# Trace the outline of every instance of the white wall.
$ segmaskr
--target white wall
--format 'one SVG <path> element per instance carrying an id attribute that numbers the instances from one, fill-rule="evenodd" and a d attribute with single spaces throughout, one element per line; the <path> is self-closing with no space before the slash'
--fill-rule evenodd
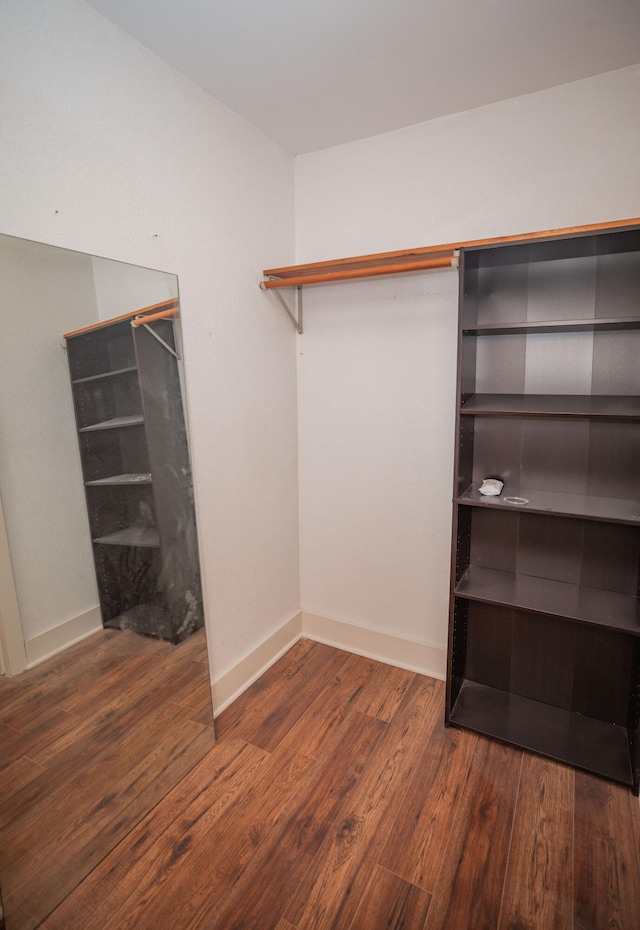
<path id="1" fill-rule="evenodd" d="M 305 289 L 305 334 L 298 339 L 301 519 L 301 597 L 304 610 L 444 648 L 446 641 L 453 447 L 457 292 L 454 272 L 437 272 L 399 278 Z M 304 262 L 640 216 L 640 66 L 348 145 L 299 157 L 296 162 L 296 261 Z"/>
<path id="2" fill-rule="evenodd" d="M 276 312 L 258 286 L 262 268 L 293 260 L 293 164 L 289 155 L 118 30 L 80 0 L 6 0 L 0 7 L 0 57 L 1 109 L 0 174 L 5 180 L 0 208 L 0 231 L 177 274 L 180 288 L 194 475 L 208 631 L 214 678 L 220 676 L 298 610 L 296 384 L 294 332 L 284 314 Z"/>
<path id="3" fill-rule="evenodd" d="M 23 635 L 27 641 L 96 607 L 98 600 L 78 450 L 69 375 L 62 333 L 94 323 L 97 315 L 91 261 L 89 257 L 0 235 L 0 305 L 2 317 L 2 337 L 0 341 L 0 486 Z"/>
<path id="4" fill-rule="evenodd" d="M 178 297 L 178 283 L 175 275 L 137 266 L 95 257 L 91 258 L 99 320 L 106 320 L 168 300 Z"/>

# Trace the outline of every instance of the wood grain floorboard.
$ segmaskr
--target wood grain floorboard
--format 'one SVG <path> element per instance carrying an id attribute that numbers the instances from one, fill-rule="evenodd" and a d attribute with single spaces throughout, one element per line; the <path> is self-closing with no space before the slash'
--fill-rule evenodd
<path id="1" fill-rule="evenodd" d="M 316 698 L 282 737 L 281 745 L 286 745 L 314 759 L 319 756 L 352 708 L 357 706 L 359 696 L 373 674 L 376 663 L 356 655 L 346 656 L 344 662 L 337 672 L 319 692 Z"/>
<path id="2" fill-rule="evenodd" d="M 138 914 L 149 927 L 178 926 L 200 927 L 207 924 L 213 903 L 219 901 L 232 885 L 276 821 L 310 764 L 310 760 L 289 751 L 277 749 L 260 767 L 231 805 L 216 817 L 206 811 L 196 820 L 187 813 L 188 821 L 165 834 L 161 842 L 154 847 L 154 861 L 146 881 L 136 886 L 134 896 L 128 901 L 127 914 Z M 184 878 L 180 860 L 188 851 L 191 875 L 188 899 L 182 893 Z M 105 930 L 119 930 L 124 925 L 118 912 L 103 925 Z M 124 891 L 131 887 L 127 881 Z"/>
<path id="3" fill-rule="evenodd" d="M 537 930 L 542 927 L 551 930 L 573 930 L 573 836 L 574 772 L 537 756 L 524 754 L 519 793 L 517 802 L 499 926 L 499 930 Z"/>
<path id="4" fill-rule="evenodd" d="M 44 924 L 48 930 L 84 930 L 87 926 L 103 927 L 117 912 L 131 908 L 131 899 L 149 883 L 162 882 L 163 877 L 158 865 L 166 848 L 174 844 L 176 848 L 192 826 L 205 816 L 215 822 L 234 804 L 239 802 L 269 757 L 267 753 L 240 740 L 233 739 L 218 744 L 149 815 L 134 828 L 112 854 L 105 858 L 64 902 L 54 912 Z M 176 855 L 174 864 L 181 858 Z"/>
<path id="5" fill-rule="evenodd" d="M 9 750 L 16 757 L 11 765 L 3 768 L 0 796 L 0 876 L 10 930 L 25 930 L 39 923 L 139 821 L 213 746 L 212 729 L 192 721 L 193 712 L 173 702 L 194 689 L 194 681 L 208 677 L 206 668 L 199 659 L 180 661 L 178 651 L 166 643 L 115 631 L 101 631 L 74 647 L 14 679 L 0 679 L 0 706 L 5 717 L 23 729 L 16 731 Z M 79 714 L 61 711 L 55 702 L 78 705 Z M 192 655 L 201 655 L 205 636 L 195 635 L 201 641 Z"/>
<path id="6" fill-rule="evenodd" d="M 270 688 L 268 701 L 261 702 L 262 712 L 251 714 L 235 728 L 235 734 L 269 751 L 273 750 L 288 733 L 298 720 L 303 712 L 315 701 L 319 693 L 329 682 L 339 680 L 340 671 L 350 659 L 349 654 L 320 644 L 314 644 L 321 648 L 315 648 L 307 653 L 306 660 L 296 674 Z M 291 700 L 291 693 L 295 693 L 295 701 Z"/>
<path id="7" fill-rule="evenodd" d="M 42 774 L 44 770 L 42 766 L 26 758 L 19 758 L 0 768 L 0 809 L 8 807 L 13 797 Z"/>
<path id="8" fill-rule="evenodd" d="M 344 803 L 356 785 L 385 727 L 384 722 L 355 712 L 342 728 L 339 741 L 314 764 L 304 789 L 292 799 L 279 824 L 259 849 L 207 925 L 210 930 L 247 930 L 251 929 L 272 930 L 282 915 L 287 899 L 310 866 Z"/>
<path id="9" fill-rule="evenodd" d="M 416 676 L 412 685 L 405 693 L 403 701 L 371 755 L 361 777 L 339 812 L 313 862 L 283 915 L 301 930 L 308 930 L 320 926 L 345 929 L 351 926 L 360 898 L 365 892 L 369 880 L 368 869 L 362 869 L 362 862 L 372 862 L 374 848 L 382 849 L 393 825 L 400 800 L 398 795 L 416 769 L 426 743 L 441 711 L 442 682 Z"/>
<path id="10" fill-rule="evenodd" d="M 580 773 L 575 774 L 576 805 L 575 826 L 575 863 L 574 930 L 624 930 L 640 926 L 640 861 L 632 853 L 635 841 L 633 819 L 637 817 L 637 799 L 632 800 L 628 792 L 621 791 L 615 786 Z M 631 803 L 636 809 L 632 812 Z"/>
<path id="11" fill-rule="evenodd" d="M 298 640 L 291 649 L 271 666 L 221 714 L 216 718 L 216 732 L 218 740 L 233 736 L 246 737 L 252 728 L 256 729 L 279 701 L 295 693 L 297 681 L 303 680 L 308 671 L 310 658 L 316 651 L 312 647 L 316 645 L 308 640 Z M 322 658 L 319 657 L 317 664 L 322 665 Z"/>
<path id="12" fill-rule="evenodd" d="M 8 774 L 16 783 L 0 788 L 1 859 L 14 873 L 9 930 L 326 930 L 640 930 L 640 806 L 627 790 L 464 731 L 443 728 L 443 683 L 308 641 L 300 641 L 217 719 L 218 743 L 211 749 L 211 728 L 195 723 L 197 702 L 206 694 L 202 643 L 183 651 L 184 676 L 159 652 L 158 670 L 139 659 L 147 649 L 135 644 L 131 661 L 159 702 L 158 707 L 132 684 L 132 706 L 100 685 L 92 686 L 70 662 L 57 663 L 53 678 L 44 668 L 30 678 L 26 696 L 33 714 L 20 717 L 20 687 L 0 688 L 24 733 L 5 726 L 8 746 L 41 726 L 42 747 L 34 738 L 30 747 L 41 763 L 0 750 L 0 780 Z M 97 707 L 66 717 L 76 725 L 75 737 L 49 714 L 44 694 L 49 685 L 56 696 L 77 709 L 80 694 L 94 694 Z M 127 661 L 114 633 L 95 665 L 114 670 Z M 162 718 L 177 720 L 179 737 L 166 735 Z M 189 727 L 204 741 L 193 758 Z M 154 776 L 144 759 L 156 755 L 161 772 Z M 83 869 L 76 869 L 64 847 L 83 859 Z M 55 828 L 63 844 L 48 840 Z M 100 765 L 110 776 L 100 781 Z M 110 742 L 109 712 L 114 720 Z"/>
<path id="13" fill-rule="evenodd" d="M 415 679 L 415 673 L 407 670 L 375 662 L 373 673 L 368 683 L 359 694 L 354 704 L 354 709 L 386 721 L 390 721 L 400 705 L 407 690 Z"/>
<path id="14" fill-rule="evenodd" d="M 159 686 L 155 683 L 148 693 L 129 705 L 118 694 L 111 708 L 88 722 L 80 722 L 74 732 L 67 732 L 52 745 L 47 738 L 42 753 L 33 749 L 32 736 L 25 740 L 25 754 L 33 760 L 45 765 L 46 773 L 13 798 L 12 804 L 0 812 L 0 825 L 4 830 L 17 823 L 17 831 L 24 830 L 26 823 L 50 816 L 44 809 L 63 811 L 90 804 L 99 800 L 112 789 L 112 782 L 126 780 L 127 770 L 152 757 L 158 740 L 163 738 L 167 726 L 187 724 L 189 716 L 187 711 L 178 712 L 172 701 L 175 691 L 190 678 L 189 666 L 179 668 L 168 674 Z M 191 723 L 180 739 L 190 736 L 198 741 L 197 759 L 205 752 L 200 725 Z"/>
<path id="15" fill-rule="evenodd" d="M 376 866 L 363 896 L 359 904 L 353 920 L 349 926 L 349 930 L 373 930 L 377 928 L 392 930 L 423 930 L 432 897 L 423 890 L 409 883 L 381 867 Z"/>
<path id="16" fill-rule="evenodd" d="M 47 794 L 42 794 L 43 802 L 26 817 L 12 823 L 4 835 L 12 858 L 5 857 L 4 843 L 0 855 L 0 869 L 4 890 L 6 877 L 6 904 L 8 913 L 14 905 L 45 915 L 76 886 L 79 868 L 86 874 L 133 828 L 149 807 L 157 803 L 166 793 L 167 785 L 175 784 L 191 768 L 194 749 L 200 757 L 210 748 L 210 736 L 187 718 L 167 721 L 168 713 L 158 715 L 155 726 L 148 720 L 144 734 L 138 733 L 137 750 L 141 752 L 141 760 L 134 766 L 118 771 L 116 756 L 108 769 L 103 754 L 98 755 L 89 778 L 80 777 L 71 782 L 69 793 L 57 792 L 54 805 L 47 804 Z"/>
<path id="17" fill-rule="evenodd" d="M 476 930 L 496 930 L 498 924 L 522 759 L 522 752 L 479 737 L 462 801 L 459 807 L 443 864 L 434 891 L 426 926 L 427 930 L 450 930 L 455 927 L 467 927 Z"/>
<path id="18" fill-rule="evenodd" d="M 446 727 L 440 714 L 425 748 L 414 776 L 406 786 L 403 802 L 399 805 L 397 817 L 379 860 L 381 864 L 409 882 L 431 892 L 435 890 L 437 881 L 467 778 L 477 741 L 477 735 L 464 731 Z"/>

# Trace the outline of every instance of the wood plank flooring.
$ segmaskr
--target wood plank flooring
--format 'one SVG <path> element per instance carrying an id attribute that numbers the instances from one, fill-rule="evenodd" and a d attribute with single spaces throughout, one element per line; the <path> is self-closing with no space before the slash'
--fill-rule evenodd
<path id="1" fill-rule="evenodd" d="M 33 930 L 213 746 L 213 724 L 204 630 L 178 646 L 126 632 L 102 630 L 50 660 L 15 678 L 0 678 L 0 882 L 8 930 Z"/>
<path id="2" fill-rule="evenodd" d="M 43 930 L 364 930 L 640 930 L 640 806 L 627 790 L 466 732 L 443 728 L 443 683 L 302 639 L 217 719 L 217 743 L 91 871 L 41 923 Z M 37 898 L 44 876 L 38 871 L 30 892 Z M 44 747 L 35 751 L 40 759 L 48 758 L 46 733 Z M 30 783 L 27 768 L 19 776 Z M 73 823 L 71 803 L 65 815 Z M 71 825 L 65 837 L 74 842 Z"/>

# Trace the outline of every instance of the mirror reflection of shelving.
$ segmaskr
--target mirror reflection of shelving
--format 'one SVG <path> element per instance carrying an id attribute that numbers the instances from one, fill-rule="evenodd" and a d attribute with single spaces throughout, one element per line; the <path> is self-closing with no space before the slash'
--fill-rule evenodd
<path id="1" fill-rule="evenodd" d="M 101 324 L 89 330 L 66 336 L 90 530 L 104 625 L 133 630 L 177 642 L 203 625 L 203 615 L 190 468 L 172 319 L 157 319 L 144 326 L 132 326 L 131 317 Z"/>

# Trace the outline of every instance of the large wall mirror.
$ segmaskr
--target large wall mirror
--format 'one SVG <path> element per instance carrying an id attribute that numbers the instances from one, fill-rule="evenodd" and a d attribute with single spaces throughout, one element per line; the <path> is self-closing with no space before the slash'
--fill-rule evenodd
<path id="1" fill-rule="evenodd" d="M 177 644 L 127 630 L 103 630 L 64 334 L 178 297 L 178 281 L 174 275 L 0 235 L 0 644 L 3 667 L 0 679 L 0 881 L 7 930 L 26 930 L 37 926 L 213 745 L 213 717 L 204 628 Z M 174 324 L 176 348 L 182 360 L 179 319 Z"/>

